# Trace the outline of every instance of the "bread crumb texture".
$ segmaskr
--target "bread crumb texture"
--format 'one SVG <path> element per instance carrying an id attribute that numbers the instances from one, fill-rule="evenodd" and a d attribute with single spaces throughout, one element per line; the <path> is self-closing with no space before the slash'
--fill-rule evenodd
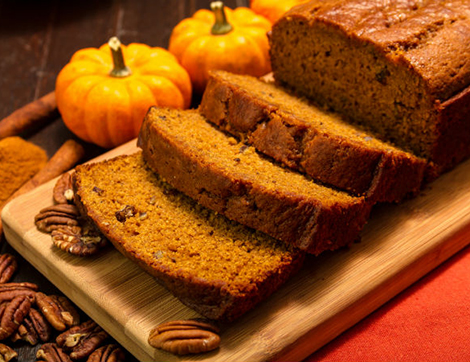
<path id="1" fill-rule="evenodd" d="M 119 242 L 126 251 L 153 268 L 164 270 L 166 274 L 186 278 L 200 278 L 210 283 L 224 283 L 230 293 L 239 293 L 262 281 L 269 275 L 277 272 L 291 263 L 298 251 L 265 235 L 242 226 L 204 208 L 171 187 L 148 168 L 140 153 L 89 166 L 81 166 L 76 169 L 79 188 L 79 195 L 85 208 L 92 211 L 90 215 L 106 235 Z"/>

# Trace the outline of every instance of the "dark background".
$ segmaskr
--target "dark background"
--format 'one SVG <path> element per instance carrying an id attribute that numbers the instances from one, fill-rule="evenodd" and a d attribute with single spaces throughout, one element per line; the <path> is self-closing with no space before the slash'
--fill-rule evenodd
<path id="1" fill-rule="evenodd" d="M 22 106 L 54 90 L 56 76 L 77 50 L 89 47 L 98 47 L 105 43 L 113 36 L 118 36 L 123 44 L 135 42 L 167 48 L 171 30 L 181 20 L 192 15 L 197 9 L 209 7 L 211 1 L 185 0 L 109 0 L 81 1 L 37 0 L 0 0 L 0 120 Z M 107 151 L 98 147 L 80 141 L 66 128 L 61 119 L 57 118 L 41 129 L 31 131 L 21 136 L 45 149 L 50 158 L 68 138 L 76 139 L 85 147 L 86 153 L 83 162 Z M 13 250 L 2 235 L 1 253 L 10 252 L 19 258 L 19 269 L 13 281 L 28 281 L 37 283 L 41 291 L 48 293 L 60 293 L 36 270 Z M 32 347 L 18 342 L 14 344 L 6 342 L 19 353 L 18 361 L 28 362 L 36 360 L 35 355 L 38 346 Z M 225 5 L 231 8 L 248 5 L 248 0 L 226 0 Z M 136 361 L 129 355 L 128 361 Z"/>

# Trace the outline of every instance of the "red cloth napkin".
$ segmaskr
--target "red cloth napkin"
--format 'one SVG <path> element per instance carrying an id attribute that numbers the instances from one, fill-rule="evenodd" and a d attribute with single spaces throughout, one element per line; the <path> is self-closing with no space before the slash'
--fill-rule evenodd
<path id="1" fill-rule="evenodd" d="M 470 362 L 470 245 L 457 254 L 387 303 L 379 309 L 309 357 L 303 362 L 354 362 L 383 361 L 392 362 L 396 361 L 417 362 Z"/>

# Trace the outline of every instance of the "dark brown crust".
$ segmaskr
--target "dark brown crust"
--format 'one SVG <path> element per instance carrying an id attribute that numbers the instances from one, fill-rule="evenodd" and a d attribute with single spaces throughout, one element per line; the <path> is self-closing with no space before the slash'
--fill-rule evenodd
<path id="1" fill-rule="evenodd" d="M 171 185 L 194 199 L 204 206 L 216 211 L 242 224 L 264 232 L 273 237 L 295 246 L 310 253 L 317 254 L 325 250 L 333 250 L 353 242 L 366 222 L 372 205 L 361 198 L 357 198 L 355 202 L 338 203 L 330 208 L 324 206 L 319 200 L 292 193 L 288 195 L 268 190 L 242 177 L 224 173 L 217 164 L 200 159 L 192 150 L 181 147 L 178 141 L 171 135 L 165 134 L 154 121 L 158 113 L 158 109 L 152 108 L 144 120 L 139 139 L 139 145 L 143 150 L 144 157 L 151 168 L 167 180 Z"/>
<path id="2" fill-rule="evenodd" d="M 293 253 L 293 260 L 284 263 L 261 281 L 237 295 L 230 294 L 224 282 L 210 283 L 206 280 L 195 277 L 186 277 L 174 271 L 171 272 L 154 260 L 150 261 L 145 260 L 137 250 L 127 250 L 123 245 L 122 237 L 107 225 L 94 210 L 87 207 L 82 201 L 83 191 L 80 182 L 80 169 L 86 169 L 94 165 L 82 165 L 72 178 L 75 195 L 75 202 L 82 215 L 92 221 L 105 236 L 111 241 L 118 251 L 131 260 L 137 263 L 141 268 L 154 277 L 163 286 L 184 304 L 207 318 L 222 321 L 232 321 L 248 311 L 275 291 L 288 279 L 299 270 L 303 263 L 305 254 L 301 252 Z"/>
<path id="3" fill-rule="evenodd" d="M 436 172 L 441 173 L 450 169 L 465 159 L 470 156 L 470 85 L 462 92 L 443 103 L 437 102 L 436 109 L 437 107 L 439 115 L 438 122 L 438 130 L 440 135 L 433 149 L 432 157 L 440 167 Z"/>
<path id="4" fill-rule="evenodd" d="M 224 72 L 212 72 L 200 106 L 201 113 L 209 120 L 230 133 L 242 137 L 255 146 L 255 148 L 287 166 L 305 173 L 318 181 L 356 195 L 364 195 L 372 202 L 397 202 L 409 195 L 415 194 L 420 190 L 426 165 L 425 161 L 406 152 L 388 152 L 349 140 L 343 137 L 317 130 L 309 123 L 250 94 L 248 89 L 241 89 L 224 77 Z"/>

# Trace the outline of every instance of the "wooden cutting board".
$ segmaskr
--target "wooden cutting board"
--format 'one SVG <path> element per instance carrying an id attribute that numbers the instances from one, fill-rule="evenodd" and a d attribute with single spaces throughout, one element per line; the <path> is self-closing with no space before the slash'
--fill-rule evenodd
<path id="1" fill-rule="evenodd" d="M 470 160 L 428 186 L 419 197 L 397 205 L 380 205 L 374 209 L 370 220 L 362 233 L 362 241 L 342 250 L 325 253 L 318 257 L 309 257 L 301 272 L 267 300 L 236 322 L 222 326 L 222 343 L 218 350 L 202 355 L 179 357 L 151 348 L 146 341 L 151 328 L 164 321 L 196 317 L 196 313 L 183 305 L 149 276 L 111 247 L 98 256 L 87 258 L 74 257 L 54 248 L 49 235 L 36 231 L 33 219 L 40 209 L 52 204 L 51 193 L 56 180 L 14 200 L 6 206 L 2 214 L 6 237 L 11 245 L 64 293 L 141 361 L 266 361 L 271 360 L 300 361 L 357 322 L 470 242 Z M 134 140 L 100 157 L 102 159 L 136 151 Z"/>

